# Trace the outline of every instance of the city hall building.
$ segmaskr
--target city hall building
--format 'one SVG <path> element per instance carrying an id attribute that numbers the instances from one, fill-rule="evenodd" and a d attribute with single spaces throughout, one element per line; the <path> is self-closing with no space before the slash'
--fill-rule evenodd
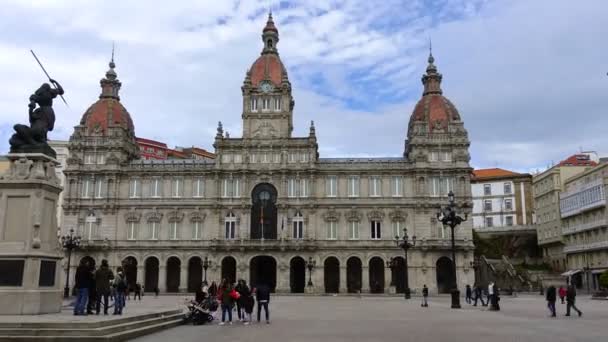
<path id="1" fill-rule="evenodd" d="M 214 143 L 216 158 L 154 160 L 141 158 L 135 132 L 138 115 L 131 116 L 119 99 L 120 84 L 113 60 L 102 81 L 100 98 L 86 110 L 69 141 L 63 204 L 63 234 L 72 228 L 83 238 L 82 246 L 72 256 L 72 267 L 84 257 L 98 265 L 106 258 L 113 267 L 124 265 L 130 285 L 140 282 L 148 292 L 157 287 L 163 292 L 193 291 L 203 280 L 244 279 L 253 284 L 266 281 L 277 292 L 343 293 L 404 291 L 407 271 L 410 289 L 417 292 L 426 284 L 432 292 L 447 292 L 453 279 L 449 228 L 444 228 L 436 216 L 440 206 L 447 204 L 447 192 L 453 189 L 460 212 L 471 212 L 469 137 L 456 107 L 442 94 L 440 74 L 431 55 L 424 75 L 422 96 L 410 117 L 403 151 L 390 151 L 403 157 L 351 158 L 324 158 L 319 155 L 314 123 L 310 123 L 308 136 L 292 137 L 294 102 L 288 74 L 278 52 L 279 33 L 270 15 L 262 33 L 263 50 L 246 73 L 242 87 L 242 136 L 228 136 L 219 123 Z M 474 282 L 471 220 L 456 229 L 456 266 L 459 288 Z M 404 252 L 396 243 L 395 236 L 402 237 L 405 227 L 410 238 L 416 237 L 415 244 L 408 252 L 406 265 Z M 223 113 L 234 118 L 238 113 Z"/>

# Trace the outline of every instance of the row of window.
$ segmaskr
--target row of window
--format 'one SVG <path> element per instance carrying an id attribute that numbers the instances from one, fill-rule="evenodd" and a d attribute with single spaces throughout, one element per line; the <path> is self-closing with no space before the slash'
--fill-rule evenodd
<path id="1" fill-rule="evenodd" d="M 249 163 L 272 163 L 281 164 L 281 153 L 277 152 L 276 153 L 270 152 L 261 152 L 253 153 L 253 152 L 248 154 L 249 158 Z M 287 154 L 287 162 L 290 163 L 299 163 L 297 162 L 305 163 L 310 160 L 309 153 L 307 152 L 293 152 Z M 236 154 L 224 153 L 221 157 L 222 163 L 234 163 L 238 164 L 243 163 L 243 158 L 241 154 Z"/>
<path id="2" fill-rule="evenodd" d="M 155 177 L 148 180 L 148 195 L 152 198 L 160 198 L 164 196 L 163 192 L 164 186 L 164 180 L 159 177 Z M 178 198 L 183 197 L 184 191 L 184 179 L 180 178 L 175 178 L 171 180 L 169 197 Z M 143 184 L 141 179 L 135 178 L 130 180 L 129 187 L 129 198 L 137 198 L 142 197 Z M 191 191 L 192 189 L 192 197 L 199 198 L 204 196 L 204 181 L 202 177 L 197 177 L 192 180 Z"/>
<path id="3" fill-rule="evenodd" d="M 503 199 L 505 200 L 501 203 L 504 205 L 503 208 L 498 209 L 501 211 L 512 211 L 513 209 L 513 204 L 512 199 Z M 491 200 L 484 200 L 484 211 L 487 212 L 492 212 L 493 210 L 493 201 Z"/>
<path id="4" fill-rule="evenodd" d="M 503 184 L 503 188 L 504 194 L 512 194 L 512 183 L 510 182 L 506 182 Z M 484 184 L 484 195 L 487 196 L 491 196 L 492 194 L 492 185 L 490 184 Z"/>
<path id="5" fill-rule="evenodd" d="M 101 153 L 85 153 L 84 156 L 84 164 L 105 164 L 105 155 Z"/>
<path id="6" fill-rule="evenodd" d="M 494 217 L 486 217 L 485 220 L 485 227 L 494 227 Z M 513 216 L 505 216 L 505 225 L 508 226 L 513 226 Z"/>
<path id="7" fill-rule="evenodd" d="M 261 110 L 262 112 L 275 111 L 281 111 L 282 106 L 281 101 L 281 96 L 276 96 L 272 97 L 268 96 L 260 97 L 252 96 L 250 100 L 250 108 L 251 112 L 257 112 Z"/>
<path id="8" fill-rule="evenodd" d="M 448 162 L 452 161 L 452 156 L 451 152 L 443 151 L 431 151 L 429 155 L 429 161 L 432 162 L 440 162 L 438 161 L 444 162 Z"/>
<path id="9" fill-rule="evenodd" d="M 605 202 L 605 198 L 602 184 L 591 187 L 583 191 L 578 192 L 560 200 L 560 208 L 562 213 L 579 210 L 588 206 L 596 204 L 601 202 Z"/>

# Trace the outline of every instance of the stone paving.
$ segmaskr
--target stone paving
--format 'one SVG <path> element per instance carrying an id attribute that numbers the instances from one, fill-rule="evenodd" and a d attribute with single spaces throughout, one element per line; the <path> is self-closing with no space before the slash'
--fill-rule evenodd
<path id="1" fill-rule="evenodd" d="M 580 295 L 576 303 L 583 312 L 583 317 L 564 317 L 565 305 L 558 304 L 558 318 L 549 318 L 544 299 L 539 295 L 522 295 L 517 298 L 502 296 L 500 312 L 487 311 L 485 307 L 475 307 L 462 303 L 463 308 L 459 310 L 450 309 L 450 297 L 434 297 L 429 300 L 430 308 L 421 308 L 419 296 L 406 301 L 398 297 L 291 297 L 272 297 L 271 302 L 271 324 L 255 324 L 247 326 L 235 321 L 234 325 L 219 326 L 215 324 L 199 326 L 181 326 L 133 340 L 138 342 L 183 341 L 254 341 L 258 342 L 275 341 L 346 341 L 350 342 L 363 341 L 490 341 L 494 342 L 513 341 L 549 341 L 554 342 L 565 341 L 598 342 L 608 340 L 608 301 L 593 301 Z"/>

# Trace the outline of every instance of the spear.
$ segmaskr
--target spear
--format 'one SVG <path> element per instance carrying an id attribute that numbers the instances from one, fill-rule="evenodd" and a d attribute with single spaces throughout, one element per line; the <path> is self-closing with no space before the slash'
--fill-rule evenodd
<path id="1" fill-rule="evenodd" d="M 31 53 L 43 71 L 49 80 L 50 81 L 51 79 L 48 73 L 36 55 L 33 51 L 34 50 L 30 50 Z M 68 108 L 69 106 L 65 99 L 62 95 L 59 95 Z M 51 83 L 55 89 L 57 89 L 56 85 L 52 82 Z"/>

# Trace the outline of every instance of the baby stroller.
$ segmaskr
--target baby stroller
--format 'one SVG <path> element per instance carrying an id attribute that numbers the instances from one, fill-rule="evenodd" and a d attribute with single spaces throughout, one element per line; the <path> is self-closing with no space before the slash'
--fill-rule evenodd
<path id="1" fill-rule="evenodd" d="M 184 318 L 187 323 L 191 323 L 194 325 L 201 325 L 213 321 L 213 317 L 209 309 L 208 301 L 203 301 L 199 303 L 193 300 L 187 300 L 186 305 L 189 311 L 186 313 Z"/>

